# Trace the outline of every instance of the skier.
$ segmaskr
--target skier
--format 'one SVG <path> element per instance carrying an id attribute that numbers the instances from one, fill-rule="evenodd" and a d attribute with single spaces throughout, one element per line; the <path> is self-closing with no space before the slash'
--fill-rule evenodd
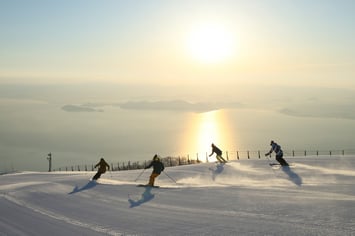
<path id="1" fill-rule="evenodd" d="M 277 143 L 272 140 L 270 144 L 271 146 L 271 148 L 269 152 L 264 155 L 266 156 L 271 155 L 272 152 L 275 152 L 276 154 L 276 160 L 283 166 L 289 166 L 289 165 L 285 160 L 283 157 L 283 151 L 281 150 L 281 146 L 277 144 Z"/>
<path id="2" fill-rule="evenodd" d="M 110 167 L 106 161 L 105 161 L 102 157 L 99 162 L 95 165 L 95 169 L 96 167 L 100 167 L 99 168 L 97 172 L 93 178 L 93 180 L 96 180 L 100 178 L 102 174 L 106 172 L 106 167 L 109 171 L 110 169 Z"/>
<path id="3" fill-rule="evenodd" d="M 212 153 L 208 156 L 212 156 L 215 152 L 216 153 L 216 157 L 219 162 L 221 163 L 225 163 L 227 162 L 222 156 L 222 151 L 216 146 L 212 143 L 211 145 L 212 149 Z"/>
<path id="4" fill-rule="evenodd" d="M 159 176 L 164 169 L 164 165 L 161 161 L 157 154 L 155 154 L 152 161 L 145 169 L 148 169 L 152 167 L 153 165 L 153 170 L 150 176 L 149 183 L 146 185 L 149 186 L 154 187 L 155 178 Z"/>

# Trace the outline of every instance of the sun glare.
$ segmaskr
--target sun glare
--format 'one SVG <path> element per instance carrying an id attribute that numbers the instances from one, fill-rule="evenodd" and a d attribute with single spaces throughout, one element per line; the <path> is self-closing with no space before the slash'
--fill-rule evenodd
<path id="1" fill-rule="evenodd" d="M 232 33 L 222 26 L 217 24 L 202 25 L 204 26 L 195 27 L 189 35 L 187 39 L 187 48 L 190 55 L 196 60 L 203 63 L 217 63 L 225 60 L 233 54 L 234 50 L 234 42 L 233 38 Z"/>
<path id="2" fill-rule="evenodd" d="M 221 111 L 210 111 L 212 112 L 201 113 L 196 115 L 191 121 L 188 127 L 188 137 L 191 137 L 185 140 L 184 148 L 188 148 L 192 152 L 198 153 L 200 161 L 206 161 L 206 155 L 211 153 L 211 143 L 214 143 L 223 150 L 227 148 L 233 147 L 234 140 L 233 136 L 230 132 L 231 128 L 225 112 Z M 209 161 L 214 161 L 216 156 L 207 157 Z"/>
<path id="3" fill-rule="evenodd" d="M 216 117 L 216 113 L 214 112 L 207 112 L 209 113 L 204 113 L 202 117 L 200 119 L 200 125 L 198 133 L 198 142 L 197 147 L 198 145 L 198 150 L 204 150 L 211 145 L 211 143 L 215 142 L 220 139 L 219 138 L 219 134 L 217 126 Z"/>

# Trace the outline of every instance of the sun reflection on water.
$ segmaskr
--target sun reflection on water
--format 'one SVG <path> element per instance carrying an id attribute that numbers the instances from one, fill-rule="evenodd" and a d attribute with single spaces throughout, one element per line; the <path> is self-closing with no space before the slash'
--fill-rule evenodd
<path id="1" fill-rule="evenodd" d="M 198 155 L 200 161 L 206 161 L 207 155 L 211 154 L 211 143 L 213 143 L 221 149 L 225 156 L 225 151 L 230 150 L 236 145 L 233 145 L 235 142 L 232 131 L 232 124 L 229 120 L 227 114 L 224 110 L 219 110 L 203 113 L 195 114 L 191 120 L 188 126 L 188 137 L 185 142 L 185 147 L 187 147 L 190 154 Z M 215 155 L 208 158 L 209 161 L 215 161 Z"/>

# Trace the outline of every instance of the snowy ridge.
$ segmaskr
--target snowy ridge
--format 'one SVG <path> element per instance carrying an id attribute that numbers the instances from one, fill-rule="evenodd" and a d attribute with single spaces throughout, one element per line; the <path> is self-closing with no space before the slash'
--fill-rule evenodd
<path id="1" fill-rule="evenodd" d="M 273 168 L 268 165 L 269 159 L 235 161 L 224 164 L 208 163 L 168 168 L 158 177 L 156 183 L 162 188 L 137 188 L 136 184 L 145 184 L 148 180 L 151 170 L 137 170 L 117 172 L 107 172 L 96 182 L 90 180 L 94 172 L 41 173 L 35 172 L 25 172 L 0 176 L 0 235 L 183 235 L 354 235 L 355 229 L 355 185 L 354 181 L 355 171 L 355 156 L 348 157 L 316 158 L 289 158 L 290 168 Z M 142 173 L 141 177 L 134 181 Z"/>

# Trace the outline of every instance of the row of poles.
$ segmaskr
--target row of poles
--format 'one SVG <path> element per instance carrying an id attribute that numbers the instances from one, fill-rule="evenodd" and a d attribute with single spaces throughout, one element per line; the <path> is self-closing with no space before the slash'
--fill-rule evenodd
<path id="1" fill-rule="evenodd" d="M 294 158 L 296 155 L 296 153 L 303 153 L 297 155 L 303 155 L 305 156 L 310 155 L 314 155 L 318 156 L 322 153 L 331 156 L 335 153 L 337 152 L 342 155 L 345 155 L 345 150 L 335 151 L 308 151 L 306 150 L 302 151 L 298 151 L 292 150 L 291 152 L 283 151 L 286 155 L 290 156 L 290 153 Z M 256 151 L 258 152 L 252 151 L 242 151 L 230 152 L 226 151 L 226 160 L 230 160 L 229 156 L 232 154 L 237 160 L 241 159 L 241 156 L 246 154 L 246 159 L 251 159 L 251 155 L 252 153 L 256 153 L 258 158 L 260 159 L 262 155 L 261 151 Z M 51 172 L 52 170 L 52 153 L 48 153 L 50 154 L 47 154 L 47 159 L 49 163 L 49 166 L 48 171 Z M 187 163 L 198 163 L 200 162 L 198 153 L 196 153 L 196 160 L 191 160 L 189 156 L 188 154 L 187 156 Z M 206 162 L 209 162 L 208 156 L 209 157 L 208 153 L 206 151 Z M 179 164 L 181 162 L 180 158 L 179 156 L 178 160 Z M 129 161 L 128 163 L 128 167 L 129 167 L 130 163 Z M 72 167 L 72 171 L 74 171 L 74 167 Z M 350 149 L 349 153 L 353 152 Z M 65 171 L 68 171 L 67 167 Z M 78 165 L 78 170 L 80 170 L 79 167 Z M 87 172 L 87 167 L 85 169 Z M 171 158 L 170 161 L 171 163 Z"/>

